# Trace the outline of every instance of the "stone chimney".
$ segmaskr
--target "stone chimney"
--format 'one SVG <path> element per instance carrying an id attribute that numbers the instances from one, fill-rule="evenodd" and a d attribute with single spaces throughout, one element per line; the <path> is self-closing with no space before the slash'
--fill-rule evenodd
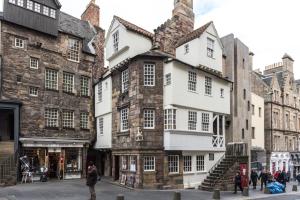
<path id="1" fill-rule="evenodd" d="M 190 32 L 192 32 L 194 28 L 194 20 L 195 16 L 193 10 L 193 0 L 174 0 L 174 8 L 172 14 L 173 12 L 173 17 L 176 16 L 178 16 L 184 18 L 188 23 L 193 25 L 189 31 Z"/>
<path id="2" fill-rule="evenodd" d="M 292 57 L 286 53 L 285 53 L 283 57 L 282 58 L 282 59 L 284 70 L 286 70 L 292 73 L 293 73 L 293 65 L 294 61 Z"/>
<path id="3" fill-rule="evenodd" d="M 90 22 L 93 26 L 100 27 L 100 8 L 95 2 L 95 0 L 91 0 L 86 9 L 81 16 L 81 18 L 82 20 Z"/>

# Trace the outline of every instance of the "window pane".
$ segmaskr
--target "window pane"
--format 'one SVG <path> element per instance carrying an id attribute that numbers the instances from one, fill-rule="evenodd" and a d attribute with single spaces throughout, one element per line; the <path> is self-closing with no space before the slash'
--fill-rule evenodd
<path id="1" fill-rule="evenodd" d="M 155 84 L 155 65 L 153 64 L 145 64 L 144 67 L 144 86 L 154 86 Z"/>

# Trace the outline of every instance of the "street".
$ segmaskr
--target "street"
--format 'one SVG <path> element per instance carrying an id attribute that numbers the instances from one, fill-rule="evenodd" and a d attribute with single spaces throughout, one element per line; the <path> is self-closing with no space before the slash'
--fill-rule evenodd
<path id="1" fill-rule="evenodd" d="M 85 180 L 73 180 L 71 181 L 54 182 L 26 184 L 9 187 L 0 189 L 0 200 L 87 200 L 89 196 L 88 188 L 85 185 Z M 97 199 L 100 200 L 115 200 L 118 194 L 123 194 L 126 200 L 172 200 L 174 191 L 164 191 L 142 190 L 131 190 L 111 184 L 106 181 L 102 181 L 96 185 Z M 300 200 L 300 193 L 286 194 L 282 195 L 267 195 L 263 194 L 259 191 L 254 192 L 251 190 L 249 198 L 243 198 L 240 193 L 234 196 L 231 192 L 222 192 L 221 197 L 228 200 L 249 199 L 279 200 L 283 199 L 288 200 Z M 196 190 L 181 190 L 182 200 L 204 200 L 211 199 L 213 193 Z M 289 193 L 291 192 L 289 187 L 287 191 Z"/>

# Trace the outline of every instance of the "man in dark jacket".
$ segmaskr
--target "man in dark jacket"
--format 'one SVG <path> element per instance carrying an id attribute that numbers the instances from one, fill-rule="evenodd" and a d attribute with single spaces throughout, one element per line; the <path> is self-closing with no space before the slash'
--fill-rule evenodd
<path id="1" fill-rule="evenodd" d="M 88 166 L 87 179 L 87 183 L 86 183 L 89 188 L 91 196 L 90 200 L 96 200 L 95 186 L 97 182 L 97 177 L 98 177 L 97 173 L 97 169 L 93 162 L 91 161 L 90 161 Z"/>
<path id="2" fill-rule="evenodd" d="M 252 170 L 251 173 L 251 181 L 253 185 L 253 189 L 256 189 L 257 183 L 258 175 L 256 171 Z"/>
<path id="3" fill-rule="evenodd" d="M 238 188 L 242 191 L 240 192 L 243 192 L 242 183 L 240 172 L 237 172 L 235 177 L 234 180 L 235 187 L 234 190 L 235 188 L 234 194 L 237 194 L 237 187 L 240 187 Z"/>
<path id="4" fill-rule="evenodd" d="M 263 185 L 265 185 L 265 187 L 266 187 L 268 179 L 268 175 L 266 171 L 264 170 L 263 170 L 260 175 L 259 178 L 261 182 L 261 192 L 263 189 Z"/>

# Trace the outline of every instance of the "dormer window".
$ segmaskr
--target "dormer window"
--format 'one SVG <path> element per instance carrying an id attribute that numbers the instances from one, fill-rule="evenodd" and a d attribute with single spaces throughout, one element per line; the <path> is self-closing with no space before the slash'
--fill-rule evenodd
<path id="1" fill-rule="evenodd" d="M 33 1 L 27 0 L 27 9 L 32 10 L 33 10 Z"/>
<path id="2" fill-rule="evenodd" d="M 21 7 L 23 7 L 24 3 L 24 1 L 22 0 L 17 0 L 17 5 Z"/>
<path id="3" fill-rule="evenodd" d="M 73 39 L 69 39 L 68 46 L 68 60 L 76 62 L 79 62 L 79 40 Z"/>
<path id="4" fill-rule="evenodd" d="M 113 46 L 114 52 L 117 52 L 119 49 L 119 31 L 116 31 L 113 35 Z"/>
<path id="5" fill-rule="evenodd" d="M 9 0 L 9 3 L 14 4 L 16 3 L 15 0 Z"/>
<path id="6" fill-rule="evenodd" d="M 185 44 L 187 45 L 184 45 L 184 50 L 185 54 L 188 54 L 189 52 L 189 44 Z"/>
<path id="7" fill-rule="evenodd" d="M 34 6 L 34 11 L 40 13 L 41 7 L 42 6 L 38 3 L 35 3 Z"/>
<path id="8" fill-rule="evenodd" d="M 50 9 L 50 17 L 55 19 L 56 17 L 56 11 L 54 9 Z"/>
<path id="9" fill-rule="evenodd" d="M 207 56 L 211 58 L 215 57 L 214 56 L 214 40 L 210 39 L 212 38 L 207 38 Z"/>
<path id="10" fill-rule="evenodd" d="M 45 6 L 43 6 L 43 14 L 47 16 L 49 16 L 49 8 Z"/>

